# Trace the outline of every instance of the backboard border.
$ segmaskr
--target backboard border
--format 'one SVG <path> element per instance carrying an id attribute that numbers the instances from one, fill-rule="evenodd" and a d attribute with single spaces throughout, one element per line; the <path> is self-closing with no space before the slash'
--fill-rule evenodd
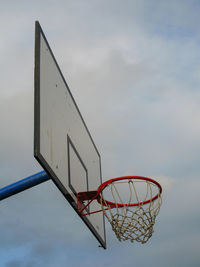
<path id="1" fill-rule="evenodd" d="M 102 183 L 101 159 L 100 155 L 88 129 L 82 116 L 76 103 L 66 82 L 58 64 L 51 49 L 43 31 L 38 20 L 35 23 L 35 54 L 34 77 L 34 156 L 50 177 L 66 199 L 67 199 L 69 203 L 75 211 L 97 239 L 103 248 L 106 249 L 106 240 L 105 223 L 105 219 L 103 215 L 104 239 L 104 241 L 87 218 L 86 216 L 82 217 L 77 210 L 77 206 L 74 200 L 66 189 L 62 184 L 54 172 L 50 167 L 40 152 L 40 36 L 42 35 L 47 45 L 49 50 L 58 70 L 63 81 L 68 91 L 77 110 L 94 147 L 99 157 L 100 171 L 100 183 Z"/>
<path id="2" fill-rule="evenodd" d="M 70 152 L 70 146 L 72 150 L 73 150 L 81 165 L 85 171 L 86 175 L 86 191 L 89 191 L 88 175 L 88 171 L 81 157 L 76 149 L 75 145 L 74 144 L 68 134 L 67 137 L 67 146 L 68 162 L 68 185 L 69 187 L 76 197 L 77 197 L 78 192 L 76 192 L 75 188 L 73 186 L 71 179 L 71 166 L 70 161 L 71 157 Z M 90 208 L 89 205 L 86 209 L 88 213 L 90 212 Z"/>

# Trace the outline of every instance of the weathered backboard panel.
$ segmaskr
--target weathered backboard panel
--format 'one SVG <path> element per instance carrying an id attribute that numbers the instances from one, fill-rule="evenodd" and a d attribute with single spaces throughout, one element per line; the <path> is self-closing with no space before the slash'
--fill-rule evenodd
<path id="1" fill-rule="evenodd" d="M 38 22 L 36 22 L 35 49 L 35 121 L 34 129 L 34 155 L 39 162 L 49 175 L 71 205 L 98 240 L 104 248 L 106 248 L 105 231 L 104 217 L 101 212 L 81 217 L 77 210 L 76 197 L 77 193 L 83 191 L 90 191 L 97 190 L 98 186 L 102 183 L 101 174 L 101 162 L 99 153 L 90 134 L 79 110 L 64 78 L 43 32 Z M 93 203 L 90 207 L 90 212 L 94 211 L 98 209 L 98 203 Z"/>

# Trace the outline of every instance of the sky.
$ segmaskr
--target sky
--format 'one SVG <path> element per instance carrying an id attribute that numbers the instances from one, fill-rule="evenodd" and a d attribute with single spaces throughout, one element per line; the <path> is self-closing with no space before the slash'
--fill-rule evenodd
<path id="1" fill-rule="evenodd" d="M 0 188 L 43 170 L 33 156 L 34 46 L 35 20 L 39 20 L 59 65 L 101 155 L 103 182 L 108 179 L 125 175 L 140 175 L 154 178 L 160 182 L 163 188 L 163 203 L 155 225 L 152 238 L 145 244 L 117 241 L 110 226 L 106 221 L 107 250 L 98 247 L 98 243 L 69 205 L 53 183 L 49 181 L 0 202 L 0 266 L 12 267 L 23 266 L 107 266 L 162 266 L 199 266 L 200 262 L 199 250 L 200 246 L 200 210 L 199 206 L 200 170 L 199 152 L 200 148 L 200 88 L 200 35 L 199 24 L 200 2 L 196 0 L 157 1 L 153 0 L 109 0 L 21 1 L 0 1 L 0 76 L 0 120 L 1 124 L 0 139 Z"/>

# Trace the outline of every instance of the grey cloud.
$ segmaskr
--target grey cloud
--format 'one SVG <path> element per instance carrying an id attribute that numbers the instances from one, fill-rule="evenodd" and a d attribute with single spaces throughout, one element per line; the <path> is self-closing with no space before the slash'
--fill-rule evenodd
<path id="1" fill-rule="evenodd" d="M 6 264 L 6 267 L 16 267 L 23 266 L 21 264 L 23 263 L 19 260 L 10 260 L 12 261 L 8 261 Z"/>
<path id="2" fill-rule="evenodd" d="M 193 121 L 199 118 L 195 114 L 199 112 L 196 103 L 196 93 L 188 95 L 181 87 L 180 82 L 171 81 L 170 75 L 164 65 L 163 79 L 156 80 L 157 73 L 150 68 L 150 60 L 148 63 L 148 67 L 144 64 L 132 64 L 126 60 L 122 53 L 118 51 L 100 63 L 98 67 L 84 70 L 77 68 L 70 78 L 71 89 L 74 93 L 83 114 L 87 122 L 94 133 L 95 137 L 109 157 L 116 160 L 121 157 L 116 155 L 126 154 L 126 167 L 123 169 L 129 169 L 133 161 L 139 167 L 141 161 L 142 166 L 140 168 L 155 172 L 159 165 L 159 172 L 165 171 L 167 175 L 173 175 L 165 168 L 174 168 L 175 156 L 180 162 L 188 160 L 188 165 L 193 164 L 196 153 L 192 152 L 193 147 L 198 147 L 198 123 L 194 124 Z M 167 54 L 158 65 L 161 69 L 167 57 Z M 197 139 L 191 139 L 191 132 L 195 135 Z M 89 101 L 90 109 L 84 105 Z M 172 55 L 176 52 L 177 47 L 175 46 L 173 51 Z M 112 155 L 108 151 L 109 145 L 112 151 Z M 95 119 L 91 110 L 95 110 Z M 155 85 L 156 90 L 153 88 L 152 81 Z M 104 161 L 109 163 L 109 158 Z M 127 164 L 127 158 L 131 160 Z M 132 152 L 137 150 L 137 154 Z M 166 46 L 164 51 L 167 52 Z M 113 149 L 115 145 L 115 152 Z"/>

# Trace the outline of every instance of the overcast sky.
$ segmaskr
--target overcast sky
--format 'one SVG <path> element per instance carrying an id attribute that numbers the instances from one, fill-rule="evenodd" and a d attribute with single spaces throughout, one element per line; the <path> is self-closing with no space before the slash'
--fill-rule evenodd
<path id="1" fill-rule="evenodd" d="M 0 0 L 0 118 L 1 125 L 0 136 L 0 188 L 42 170 L 33 155 L 34 30 L 35 20 L 39 20 L 60 67 L 101 155 L 103 180 L 124 175 L 142 175 L 154 178 L 160 181 L 163 187 L 163 204 L 157 219 L 152 238 L 145 244 L 125 242 L 121 243 L 116 239 L 107 222 L 107 251 L 97 247 L 98 243 L 78 217 L 52 182 L 47 182 L 0 202 L 0 266 L 12 267 L 19 266 L 133 266 L 200 266 L 200 210 L 199 206 L 200 170 L 199 152 L 200 148 L 200 91 L 199 87 L 200 81 L 200 2 L 193 0 L 156 1 L 152 0 L 106 0 L 20 1 Z"/>

